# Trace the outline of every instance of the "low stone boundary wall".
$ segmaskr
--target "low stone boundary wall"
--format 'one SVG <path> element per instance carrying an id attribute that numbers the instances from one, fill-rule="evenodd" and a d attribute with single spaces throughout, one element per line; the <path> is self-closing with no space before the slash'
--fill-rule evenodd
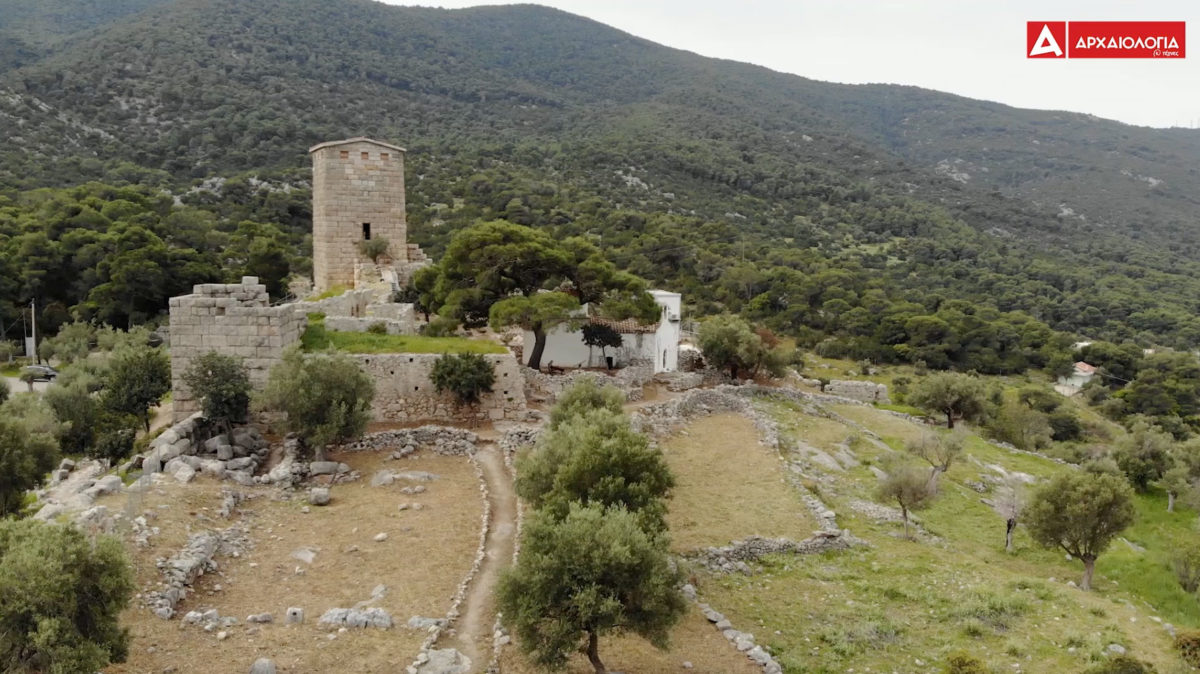
<path id="1" fill-rule="evenodd" d="M 852 536 L 846 531 L 821 531 L 800 542 L 784 538 L 769 538 L 753 536 L 741 541 L 736 541 L 727 546 L 705 548 L 686 556 L 714 572 L 723 573 L 741 572 L 748 574 L 752 571 L 746 563 L 756 561 L 767 555 L 776 554 L 794 554 L 798 555 L 817 554 L 833 550 L 844 550 L 855 546 L 868 545 L 865 541 Z"/>
<path id="2" fill-rule="evenodd" d="M 371 410 L 373 419 L 377 421 L 403 422 L 454 419 L 466 421 L 487 420 L 524 420 L 527 411 L 522 368 L 511 353 L 484 355 L 495 367 L 495 382 L 492 393 L 484 394 L 478 404 L 471 406 L 459 406 L 450 394 L 437 393 L 430 378 L 434 363 L 440 358 L 440 354 L 399 353 L 395 354 L 353 354 L 360 366 L 377 384 Z"/>

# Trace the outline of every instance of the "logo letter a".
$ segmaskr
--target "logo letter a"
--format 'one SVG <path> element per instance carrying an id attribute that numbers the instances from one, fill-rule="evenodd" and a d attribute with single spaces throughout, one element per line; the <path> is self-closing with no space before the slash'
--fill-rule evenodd
<path id="1" fill-rule="evenodd" d="M 1052 53 L 1056 56 L 1062 56 L 1063 52 L 1054 37 L 1048 24 L 1043 26 L 1041 31 L 1028 56 L 1038 56 L 1043 54 Z"/>

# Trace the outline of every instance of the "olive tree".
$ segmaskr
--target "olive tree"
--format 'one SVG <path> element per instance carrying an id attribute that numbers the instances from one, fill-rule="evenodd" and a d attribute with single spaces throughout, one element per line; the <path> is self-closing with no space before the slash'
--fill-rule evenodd
<path id="1" fill-rule="evenodd" d="M 956 418 L 970 419 L 979 415 L 984 410 L 985 394 L 983 384 L 978 378 L 962 374 L 945 372 L 928 375 L 918 382 L 906 397 L 907 402 L 912 405 L 944 414 L 947 421 L 947 428 L 953 429 Z"/>
<path id="2" fill-rule="evenodd" d="M 221 426 L 231 435 L 233 424 L 242 422 L 247 418 L 251 387 L 248 373 L 239 358 L 211 351 L 195 359 L 182 374 L 183 381 L 194 397 L 201 401 L 203 413 L 208 420 Z"/>
<path id="3" fill-rule="evenodd" d="M 285 353 L 280 363 L 271 368 L 262 398 L 263 404 L 268 410 L 285 415 L 284 425 L 289 431 L 296 432 L 305 448 L 314 453 L 317 460 L 324 460 L 326 445 L 343 442 L 362 435 L 369 420 L 371 403 L 374 397 L 374 382 L 349 355 L 332 351 L 307 355 L 294 347 Z"/>
<path id="4" fill-rule="evenodd" d="M 1084 564 L 1084 572 L 1080 588 L 1090 590 L 1096 560 L 1118 534 L 1134 521 L 1133 490 L 1122 477 L 1106 473 L 1072 471 L 1061 474 L 1036 490 L 1025 512 L 1026 524 L 1034 540 L 1046 547 L 1059 547 Z"/>
<path id="5" fill-rule="evenodd" d="M 551 410 L 548 428 L 552 431 L 569 420 L 593 410 L 604 409 L 616 414 L 621 414 L 626 397 L 619 389 L 610 385 L 601 386 L 594 377 L 583 377 L 564 390 Z"/>
<path id="6" fill-rule="evenodd" d="M 648 532 L 665 532 L 666 499 L 674 485 L 674 479 L 660 451 L 651 446 L 646 436 L 633 430 L 627 417 L 605 409 L 597 409 L 567 419 L 556 428 L 543 433 L 533 451 L 518 461 L 516 486 L 519 495 L 535 508 L 563 517 L 573 502 L 623 507 L 638 517 Z"/>
<path id="7" fill-rule="evenodd" d="M 911 538 L 909 531 L 909 511 L 922 509 L 928 506 L 936 495 L 936 485 L 922 468 L 911 464 L 897 462 L 888 467 L 887 474 L 880 482 L 877 488 L 877 496 L 880 500 L 894 502 L 900 507 L 904 524 L 905 536 Z"/>
<path id="8" fill-rule="evenodd" d="M 540 666 L 559 670 L 565 666 L 572 654 L 583 650 L 596 674 L 608 672 L 599 654 L 599 639 L 602 635 L 629 633 L 641 636 L 660 649 L 666 647 L 670 628 L 684 615 L 687 606 L 677 587 L 683 582 L 682 573 L 671 564 L 664 540 L 644 531 L 637 516 L 623 508 L 573 503 L 560 517 L 545 511 L 537 511 L 526 526 L 520 555 L 515 566 L 503 574 L 498 591 L 499 608 L 513 626 L 520 646 Z"/>
<path id="9" fill-rule="evenodd" d="M 119 351 L 111 358 L 105 379 L 102 402 L 105 407 L 120 414 L 130 415 L 139 419 L 148 433 L 150 426 L 150 408 L 157 405 L 163 396 L 171 390 L 171 369 L 167 354 L 163 349 L 143 346 Z"/>
<path id="10" fill-rule="evenodd" d="M 17 513 L 22 509 L 25 492 L 38 486 L 46 474 L 53 469 L 58 458 L 58 446 L 53 434 L 37 424 L 12 416 L 12 404 L 6 404 L 0 412 L 0 517 Z"/>
<path id="11" fill-rule="evenodd" d="M 465 353 L 463 354 L 444 354 L 435 361 L 431 373 L 431 379 L 436 391 L 453 395 L 459 405 L 476 405 L 484 393 L 490 393 L 495 382 L 494 366 L 487 358 L 480 354 Z"/>
<path id="12" fill-rule="evenodd" d="M 909 453 L 930 464 L 932 470 L 929 479 L 934 482 L 940 473 L 946 472 L 963 451 L 964 439 L 961 433 L 957 432 L 945 435 L 930 432 L 926 432 L 907 444 L 906 448 Z"/>
<path id="13" fill-rule="evenodd" d="M 91 539 L 75 527 L 24 520 L 0 522 L 0 597 L 6 598 L 0 602 L 0 660 L 6 672 L 93 672 L 104 669 L 111 662 L 124 662 L 128 650 L 129 630 L 121 628 L 117 619 L 134 592 L 134 577 L 120 541 L 107 535 Z"/>

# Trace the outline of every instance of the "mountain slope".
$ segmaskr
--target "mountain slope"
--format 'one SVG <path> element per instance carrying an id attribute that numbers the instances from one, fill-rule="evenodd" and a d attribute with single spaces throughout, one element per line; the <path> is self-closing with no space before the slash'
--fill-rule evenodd
<path id="1" fill-rule="evenodd" d="M 1200 295 L 1200 239 L 1193 224 L 1200 181 L 1193 167 L 1200 137 L 1195 131 L 1141 129 L 1079 115 L 1021 110 L 908 87 L 828 84 L 659 46 L 574 15 L 530 5 L 459 10 L 395 7 L 362 0 L 183 0 L 147 8 L 0 79 L 0 187 L 23 188 L 99 179 L 159 184 L 250 172 L 303 182 L 307 175 L 307 146 L 330 138 L 373 134 L 409 147 L 412 236 L 435 252 L 454 227 L 479 217 L 498 217 L 600 237 L 615 259 L 633 270 L 689 293 L 702 312 L 745 308 L 756 299 L 759 317 L 790 333 L 844 331 L 833 314 L 864 307 L 863 295 L 875 288 L 935 310 L 943 299 L 962 298 L 1025 311 L 1059 329 L 1187 346 L 1200 339 L 1196 297 Z M 854 281 L 820 276 L 833 269 Z"/>

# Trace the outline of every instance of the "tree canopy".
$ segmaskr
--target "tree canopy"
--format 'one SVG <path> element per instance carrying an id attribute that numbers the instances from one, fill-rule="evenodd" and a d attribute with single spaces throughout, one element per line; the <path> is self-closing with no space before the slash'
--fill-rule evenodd
<path id="1" fill-rule="evenodd" d="M 664 548 L 640 526 L 640 518 L 622 508 L 573 503 L 560 515 L 538 510 L 527 523 L 517 564 L 502 576 L 498 593 L 500 609 L 515 627 L 521 648 L 540 666 L 559 670 L 573 653 L 583 649 L 597 674 L 607 672 L 599 654 L 599 636 L 610 634 L 635 633 L 660 648 L 666 647 L 670 629 L 683 615 L 687 606 L 678 588 L 683 581 L 682 573 L 671 564 Z"/>
<path id="2" fill-rule="evenodd" d="M 1025 510 L 1025 520 L 1030 533 L 1034 540 L 1046 547 L 1060 548 L 1083 563 L 1085 568 L 1080 587 L 1085 590 L 1090 589 L 1096 559 L 1119 533 L 1134 522 L 1133 492 L 1123 478 L 1110 474 L 1069 471 L 1060 474 L 1036 490 Z"/>
<path id="3" fill-rule="evenodd" d="M 261 402 L 270 410 L 284 414 L 284 427 L 298 434 L 304 447 L 315 454 L 318 460 L 323 460 L 326 445 L 343 442 L 362 435 L 370 418 L 370 408 L 375 392 L 375 383 L 360 367 L 352 356 L 334 351 L 306 354 L 295 347 L 285 352 L 282 360 L 271 369 Z"/>

